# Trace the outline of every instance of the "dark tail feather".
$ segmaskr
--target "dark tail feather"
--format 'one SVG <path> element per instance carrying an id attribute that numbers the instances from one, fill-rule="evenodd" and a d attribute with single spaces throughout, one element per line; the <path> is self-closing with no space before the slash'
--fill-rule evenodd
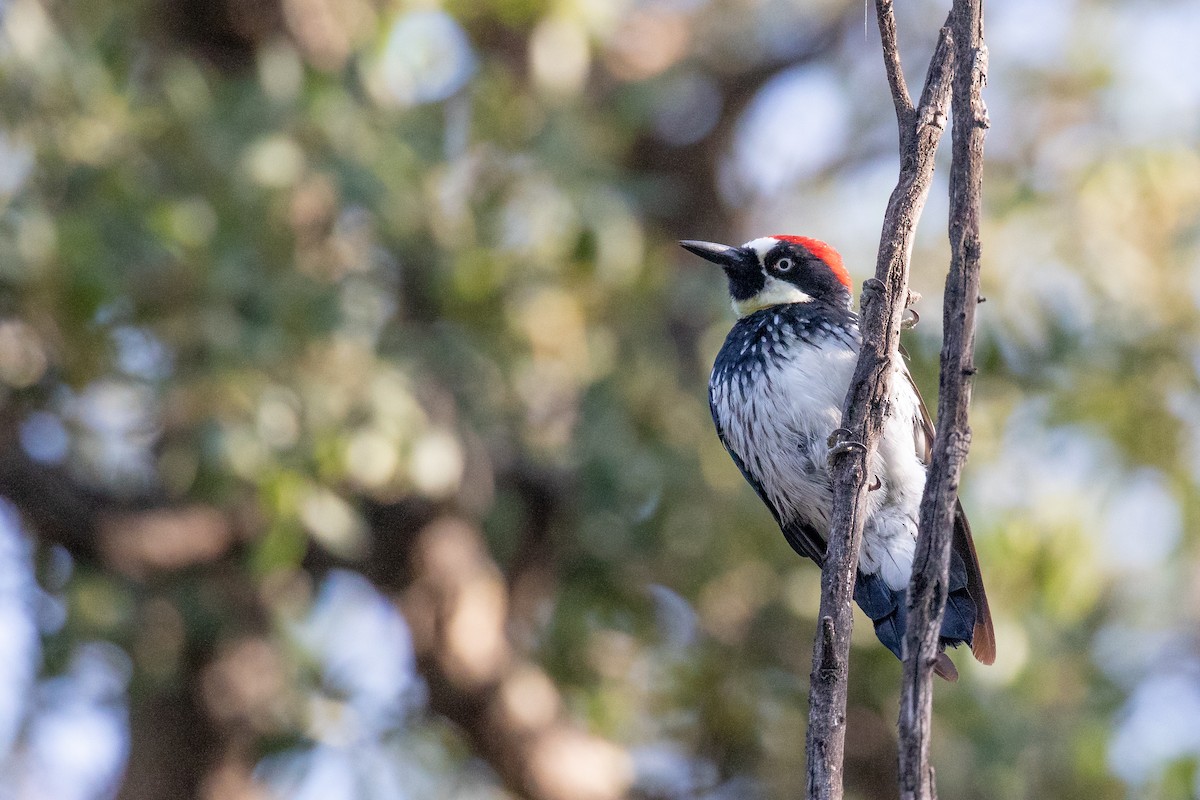
<path id="1" fill-rule="evenodd" d="M 956 510 L 953 550 L 964 562 L 967 589 L 976 611 L 973 634 L 970 640 L 973 656 L 987 666 L 995 661 L 996 649 L 995 635 L 988 602 L 968 520 L 959 501 Z"/>
<path id="2" fill-rule="evenodd" d="M 854 596 L 856 602 L 873 622 L 876 634 L 880 641 L 899 658 L 902 658 L 902 650 L 907 621 L 906 590 L 891 589 L 878 574 L 860 574 L 857 578 Z M 966 570 L 961 558 L 952 553 L 950 576 L 950 590 L 941 630 L 940 643 L 942 647 L 971 643 L 976 615 L 975 606 L 966 587 Z M 938 675 L 951 682 L 957 679 L 958 673 L 946 653 L 940 653 L 934 670 Z"/>
<path id="3" fill-rule="evenodd" d="M 854 599 L 867 616 L 872 619 L 877 637 L 898 658 L 902 658 L 902 649 L 907 615 L 905 590 L 891 590 L 879 574 L 865 574 L 859 571 L 855 587 Z"/>
<path id="4" fill-rule="evenodd" d="M 958 553 L 952 551 L 949 573 L 949 592 L 941 630 L 942 643 L 954 646 L 972 643 L 977 615 L 977 609 L 968 589 L 968 575 L 966 565 Z"/>

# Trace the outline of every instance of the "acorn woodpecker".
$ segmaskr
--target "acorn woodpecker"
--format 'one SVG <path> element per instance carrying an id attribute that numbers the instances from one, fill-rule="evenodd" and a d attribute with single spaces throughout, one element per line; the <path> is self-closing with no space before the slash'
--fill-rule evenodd
<path id="1" fill-rule="evenodd" d="M 827 462 L 830 435 L 841 426 L 842 409 L 861 344 L 857 316 L 851 309 L 851 281 L 839 254 L 826 243 L 805 237 L 779 235 L 755 239 L 739 247 L 696 241 L 679 242 L 688 251 L 723 267 L 737 319 L 716 359 L 709 383 L 710 407 L 718 435 L 741 472 L 773 514 L 793 550 L 821 564 L 825 555 L 832 501 L 831 480 Z M 867 506 L 854 599 L 872 620 L 879 640 L 900 658 L 906 622 L 906 593 L 912 570 L 920 505 L 934 432 L 930 417 L 900 354 L 895 357 L 890 403 L 868 484 Z M 967 644 L 980 662 L 990 665 L 995 657 L 994 633 L 981 574 L 966 515 L 957 507 L 949 579 L 949 595 L 940 637 L 941 646 Z M 934 669 L 944 678 L 955 681 L 958 671 L 943 651 Z"/>

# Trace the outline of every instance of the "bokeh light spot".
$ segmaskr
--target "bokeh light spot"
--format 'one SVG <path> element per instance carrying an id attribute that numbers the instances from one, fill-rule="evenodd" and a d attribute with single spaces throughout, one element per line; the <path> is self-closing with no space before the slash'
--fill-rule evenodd
<path id="1" fill-rule="evenodd" d="M 263 139 L 251 146 L 247 151 L 244 158 L 246 170 L 255 182 L 265 187 L 280 188 L 291 186 L 301 177 L 306 161 L 303 150 L 291 139 L 282 135 L 274 135 Z"/>
<path id="2" fill-rule="evenodd" d="M 54 464 L 61 463 L 68 453 L 70 444 L 70 436 L 59 415 L 48 412 L 39 411 L 31 414 L 22 422 L 19 432 L 20 441 L 23 448 L 30 457 L 42 463 Z"/>
<path id="3" fill-rule="evenodd" d="M 48 366 L 48 359 L 42 346 L 40 338 L 32 328 L 21 320 L 9 319 L 0 322 L 0 380 L 14 388 L 25 388 L 39 381 Z"/>
<path id="4" fill-rule="evenodd" d="M 465 32 L 451 16 L 439 11 L 414 11 L 400 17 L 390 32 L 379 64 L 383 85 L 392 101 L 402 106 L 441 101 L 448 98 L 464 86 L 474 73 L 477 61 Z"/>
<path id="5" fill-rule="evenodd" d="M 455 437 L 445 431 L 431 431 L 419 437 L 413 447 L 410 468 L 411 479 L 416 487 L 425 494 L 433 496 L 446 496 L 457 489 L 461 481 L 465 465 L 463 451 Z"/>
<path id="6" fill-rule="evenodd" d="M 846 94 L 835 72 L 825 67 L 800 66 L 785 70 L 766 83 L 759 91 L 738 123 L 733 156 L 734 169 L 741 185 L 761 194 L 776 194 L 798 179 L 810 177 L 829 165 L 846 148 L 850 122 Z"/>
<path id="7" fill-rule="evenodd" d="M 582 90 L 587 79 L 590 63 L 590 50 L 586 30 L 576 21 L 563 17 L 550 17 L 541 21 L 535 29 L 530 41 L 529 57 L 532 76 L 539 86 L 551 94 L 558 95 L 576 95 Z"/>

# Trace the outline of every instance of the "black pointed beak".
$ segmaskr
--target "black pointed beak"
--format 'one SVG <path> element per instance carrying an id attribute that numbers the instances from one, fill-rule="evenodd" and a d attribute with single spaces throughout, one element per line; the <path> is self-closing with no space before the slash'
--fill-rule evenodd
<path id="1" fill-rule="evenodd" d="M 759 268 L 757 255 L 753 252 L 744 248 L 709 242 L 692 240 L 682 240 L 678 243 L 685 249 L 692 253 L 721 266 L 728 271 L 739 271 L 749 269 L 757 270 Z"/>

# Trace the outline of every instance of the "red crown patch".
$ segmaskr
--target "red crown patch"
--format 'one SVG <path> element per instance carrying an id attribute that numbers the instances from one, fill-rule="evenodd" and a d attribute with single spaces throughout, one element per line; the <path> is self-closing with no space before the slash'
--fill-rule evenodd
<path id="1" fill-rule="evenodd" d="M 832 246 L 822 241 L 809 237 L 785 235 L 776 235 L 772 238 L 803 246 L 824 262 L 843 285 L 852 290 L 852 283 L 851 278 L 843 263 L 841 256 Z"/>

